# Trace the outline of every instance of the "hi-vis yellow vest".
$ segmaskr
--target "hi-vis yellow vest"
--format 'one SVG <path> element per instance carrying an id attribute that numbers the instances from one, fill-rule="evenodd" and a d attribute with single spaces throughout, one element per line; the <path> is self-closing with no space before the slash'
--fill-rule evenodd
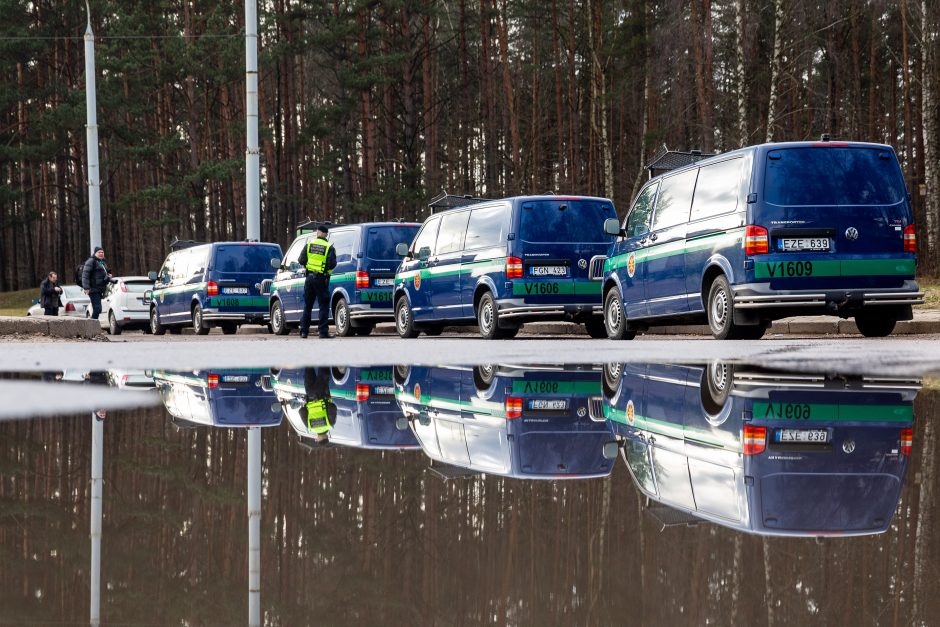
<path id="1" fill-rule="evenodd" d="M 306 270 L 310 273 L 315 273 L 326 274 L 327 256 L 331 245 L 327 240 L 317 237 L 309 242 L 307 246 L 307 253 Z"/>
<path id="2" fill-rule="evenodd" d="M 333 425 L 330 424 L 328 417 L 326 400 L 317 400 L 306 403 L 306 407 L 308 412 L 307 419 L 307 424 L 308 432 L 315 434 L 322 434 L 326 433 L 332 429 Z"/>

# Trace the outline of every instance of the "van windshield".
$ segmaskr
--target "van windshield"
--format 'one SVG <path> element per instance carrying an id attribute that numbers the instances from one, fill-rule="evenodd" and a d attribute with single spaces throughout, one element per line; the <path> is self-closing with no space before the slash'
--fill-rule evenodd
<path id="1" fill-rule="evenodd" d="M 617 217 L 612 204 L 608 201 L 594 200 L 579 200 L 555 199 L 549 200 L 527 201 L 522 204 L 520 224 L 520 238 L 532 242 L 609 242 L 610 238 L 604 231 L 604 220 Z"/>
<path id="2" fill-rule="evenodd" d="M 395 249 L 398 243 L 405 243 L 410 245 L 420 227 L 416 225 L 398 225 L 369 228 L 367 236 L 366 249 L 366 257 L 373 259 L 398 259 Z"/>
<path id="3" fill-rule="evenodd" d="M 873 148 L 808 147 L 775 150 L 768 153 L 764 186 L 766 202 L 778 205 L 886 205 L 900 203 L 905 197 L 906 191 L 896 159 L 891 151 Z"/>
<path id="4" fill-rule="evenodd" d="M 214 266 L 217 271 L 229 273 L 234 272 L 271 272 L 270 260 L 281 257 L 280 247 L 268 245 L 230 245 L 218 247 Z"/>

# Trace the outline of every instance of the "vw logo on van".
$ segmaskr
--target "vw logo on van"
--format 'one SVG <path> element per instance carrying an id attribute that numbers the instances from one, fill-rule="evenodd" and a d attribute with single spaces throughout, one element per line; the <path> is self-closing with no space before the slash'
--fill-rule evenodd
<path id="1" fill-rule="evenodd" d="M 582 258 L 578 262 L 578 267 L 581 269 L 586 269 L 588 264 L 587 260 Z"/>
<path id="2" fill-rule="evenodd" d="M 849 240 L 853 241 L 857 239 L 859 235 L 858 230 L 854 227 L 849 227 L 845 232 L 845 237 Z"/>

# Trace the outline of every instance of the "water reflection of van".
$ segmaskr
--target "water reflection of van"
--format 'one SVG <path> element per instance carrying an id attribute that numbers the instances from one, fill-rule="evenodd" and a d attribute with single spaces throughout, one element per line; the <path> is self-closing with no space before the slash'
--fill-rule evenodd
<path id="1" fill-rule="evenodd" d="M 241 427 L 256 427 L 277 426 L 281 420 L 281 412 L 272 410 L 273 393 L 263 390 L 261 378 L 268 370 L 254 369 L 239 369 L 235 370 L 193 371 L 174 372 L 158 370 L 152 373 L 154 382 L 166 408 L 176 423 L 188 426 Z"/>
<path id="2" fill-rule="evenodd" d="M 395 399 L 391 366 L 379 367 L 335 367 L 330 369 L 329 388 L 331 398 L 337 409 L 335 426 L 329 431 L 329 441 L 334 444 L 367 449 L 416 449 L 420 446 L 411 431 L 397 429 L 396 423 L 404 416 Z M 310 436 L 307 426 L 299 412 L 307 401 L 304 368 L 272 370 L 272 388 L 287 420 L 297 434 L 303 438 Z"/>
<path id="3" fill-rule="evenodd" d="M 604 368 L 605 412 L 620 437 L 622 455 L 640 492 L 659 503 L 717 524 L 763 535 L 815 536 L 822 535 L 864 535 L 884 532 L 888 527 L 898 503 L 912 445 L 913 403 L 920 382 L 900 379 L 840 379 L 819 375 L 735 370 L 730 366 L 692 366 L 625 364 Z"/>
<path id="4" fill-rule="evenodd" d="M 604 418 L 600 371 L 597 367 L 553 366 L 519 368 L 510 366 L 447 367 L 397 366 L 395 370 L 396 397 L 407 419 L 400 426 L 412 429 L 425 453 L 433 460 L 472 471 L 528 479 L 565 479 L 603 477 L 610 473 L 617 451 L 616 442 L 610 426 Z"/>

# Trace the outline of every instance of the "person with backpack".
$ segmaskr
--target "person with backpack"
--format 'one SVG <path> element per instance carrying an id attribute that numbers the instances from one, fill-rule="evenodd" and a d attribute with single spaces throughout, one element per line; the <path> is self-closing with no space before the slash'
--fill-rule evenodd
<path id="1" fill-rule="evenodd" d="M 97 320 L 101 312 L 101 303 L 102 295 L 111 277 L 106 263 L 104 250 L 100 247 L 95 247 L 93 255 L 85 263 L 82 270 L 81 285 L 84 291 L 89 297 L 92 306 L 91 319 Z"/>
<path id="2" fill-rule="evenodd" d="M 53 316 L 58 316 L 61 305 L 61 297 L 62 290 L 58 283 L 58 276 L 55 271 L 51 271 L 41 283 L 40 288 L 40 305 L 44 311 L 44 315 Z"/>

